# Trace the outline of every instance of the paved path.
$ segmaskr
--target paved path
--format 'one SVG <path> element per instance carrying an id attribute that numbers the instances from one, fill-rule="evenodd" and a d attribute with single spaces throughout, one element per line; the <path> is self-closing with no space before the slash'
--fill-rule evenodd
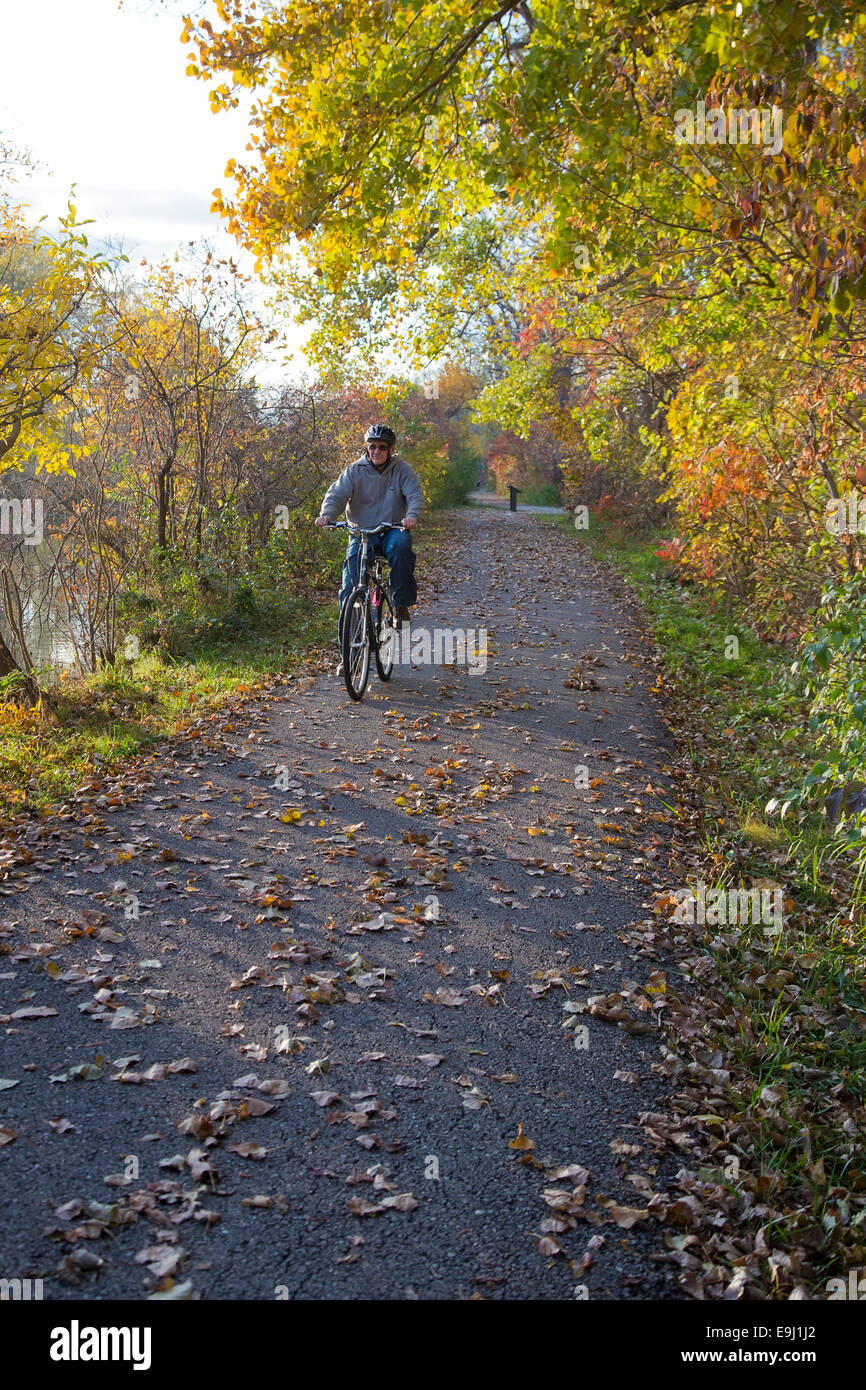
<path id="1" fill-rule="evenodd" d="M 475 505 L 495 507 L 509 512 L 509 498 L 493 493 L 482 491 L 476 491 L 469 494 L 467 500 Z M 526 512 L 532 514 L 543 514 L 562 515 L 565 510 L 562 506 L 549 506 L 526 504 L 521 503 L 518 497 L 517 510 L 521 512 Z"/>
<path id="2" fill-rule="evenodd" d="M 660 1096 L 653 1020 L 661 999 L 637 932 L 667 833 L 659 811 L 668 734 L 651 697 L 628 602 L 570 538 L 530 515 L 466 509 L 454 515 L 456 541 L 432 563 L 420 543 L 422 599 L 411 632 L 431 623 L 488 631 L 487 672 L 471 675 L 466 666 L 399 668 L 387 689 L 373 681 L 362 705 L 352 705 L 329 672 L 302 677 L 238 710 L 202 720 L 192 735 L 79 798 L 63 817 L 8 844 L 0 910 L 1 1140 L 0 1277 L 43 1277 L 46 1298 L 139 1299 L 156 1289 L 204 1298 L 570 1299 L 579 1285 L 594 1299 L 671 1297 L 661 1230 L 618 1209 L 641 1209 L 666 1172 L 635 1122 Z M 590 1015 L 582 1001 L 612 995 Z"/>

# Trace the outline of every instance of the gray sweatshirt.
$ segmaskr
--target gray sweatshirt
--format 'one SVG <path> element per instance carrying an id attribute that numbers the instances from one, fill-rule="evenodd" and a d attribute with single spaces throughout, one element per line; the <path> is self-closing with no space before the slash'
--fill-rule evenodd
<path id="1" fill-rule="evenodd" d="M 400 524 L 407 515 L 416 517 L 423 511 L 425 504 L 421 483 L 411 466 L 398 455 L 393 455 L 387 467 L 380 474 L 365 455 L 348 466 L 329 488 L 322 502 L 320 514 L 336 521 L 345 507 L 348 523 L 364 529 L 374 529 L 383 523 Z"/>

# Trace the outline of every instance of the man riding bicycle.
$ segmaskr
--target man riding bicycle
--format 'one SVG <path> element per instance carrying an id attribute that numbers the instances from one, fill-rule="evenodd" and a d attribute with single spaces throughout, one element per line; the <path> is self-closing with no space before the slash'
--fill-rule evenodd
<path id="1" fill-rule="evenodd" d="M 365 433 L 365 453 L 346 468 L 326 492 L 315 525 L 323 527 L 333 524 L 344 510 L 350 525 L 369 531 L 386 524 L 406 529 L 391 529 L 370 540 L 373 553 L 383 553 L 390 567 L 390 585 L 398 625 L 410 619 L 409 607 L 417 601 L 417 588 L 414 573 L 416 559 L 409 535 L 425 505 L 421 481 L 407 462 L 392 452 L 396 441 L 395 432 L 386 424 L 374 424 Z M 342 573 L 341 611 L 352 589 L 359 581 L 359 552 L 362 539 L 357 535 L 350 538 Z"/>

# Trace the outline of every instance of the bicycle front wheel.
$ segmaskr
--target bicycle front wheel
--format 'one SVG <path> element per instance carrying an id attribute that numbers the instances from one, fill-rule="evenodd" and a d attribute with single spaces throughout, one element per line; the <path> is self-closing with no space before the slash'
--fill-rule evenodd
<path id="1" fill-rule="evenodd" d="M 368 682 L 370 665 L 370 638 L 368 623 L 366 596 L 363 590 L 356 590 L 347 600 L 343 614 L 341 646 L 344 683 L 351 698 L 357 701 L 362 698 Z"/>

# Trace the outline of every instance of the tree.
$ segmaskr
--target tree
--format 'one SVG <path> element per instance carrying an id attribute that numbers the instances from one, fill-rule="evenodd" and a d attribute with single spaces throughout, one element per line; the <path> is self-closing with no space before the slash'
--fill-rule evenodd
<path id="1" fill-rule="evenodd" d="M 28 458 L 49 472 L 71 467 L 72 452 L 64 432 L 71 415 L 74 385 L 92 372 L 99 356 L 93 329 L 102 312 L 101 282 L 110 260 L 89 251 L 74 206 L 70 203 L 57 240 L 28 227 L 17 209 L 0 205 L 0 466 L 20 468 Z"/>
<path id="2" fill-rule="evenodd" d="M 216 260 L 208 248 L 200 265 L 176 270 L 167 262 L 152 269 L 144 287 L 116 286 L 107 301 L 114 328 L 114 353 L 109 372 L 116 400 L 120 388 L 128 404 L 137 443 L 149 469 L 156 510 L 156 546 L 164 556 L 176 520 L 171 504 L 178 467 L 190 474 L 187 507 L 195 513 L 195 531 L 200 549 L 202 518 L 209 502 L 209 470 L 213 459 L 224 446 L 234 397 L 252 363 L 259 325 L 244 304 L 241 279 L 232 260 Z"/>
<path id="3" fill-rule="evenodd" d="M 60 224 L 60 237 L 53 238 L 29 226 L 6 192 L 0 199 L 0 467 L 22 471 L 32 480 L 38 472 L 72 471 L 72 460 L 80 442 L 75 438 L 73 424 L 74 389 L 91 375 L 99 358 L 95 330 L 102 312 L 102 278 L 110 260 L 90 251 L 71 202 Z M 22 634 L 20 593 L 11 554 L 5 553 L 2 567 L 3 613 L 10 631 Z M 0 632 L 0 676 L 9 676 L 21 668 Z M 26 675 L 24 690 L 33 701 L 39 694 L 24 640 L 20 644 Z M 13 158 L 4 145 L 4 159 Z"/>
<path id="4" fill-rule="evenodd" d="M 367 349 L 399 311 L 410 349 L 458 331 L 464 314 L 505 306 L 515 250 L 532 261 L 539 286 L 553 274 L 575 277 L 575 257 L 587 253 L 593 278 L 642 264 L 650 276 L 664 275 L 687 255 L 711 252 L 723 273 L 744 277 L 786 300 L 814 332 L 832 327 L 862 292 L 866 250 L 860 195 L 866 172 L 866 119 L 857 89 L 863 75 L 864 16 L 857 0 L 791 0 L 745 7 L 625 0 L 577 6 L 573 0 L 448 1 L 361 0 L 349 9 L 337 0 L 271 5 L 261 16 L 218 0 L 219 28 L 208 19 L 186 22 L 184 36 L 194 52 L 187 71 L 210 82 L 214 110 L 232 106 L 243 87 L 255 92 L 251 162 L 228 161 L 237 194 L 215 198 L 230 226 L 320 323 L 312 344 L 323 356 Z M 680 115 L 700 102 L 710 111 L 745 111 L 746 140 L 720 145 L 712 121 L 709 140 L 688 139 Z M 760 124 L 764 107 L 770 119 L 766 144 Z M 284 255 L 294 240 L 305 258 Z"/>

